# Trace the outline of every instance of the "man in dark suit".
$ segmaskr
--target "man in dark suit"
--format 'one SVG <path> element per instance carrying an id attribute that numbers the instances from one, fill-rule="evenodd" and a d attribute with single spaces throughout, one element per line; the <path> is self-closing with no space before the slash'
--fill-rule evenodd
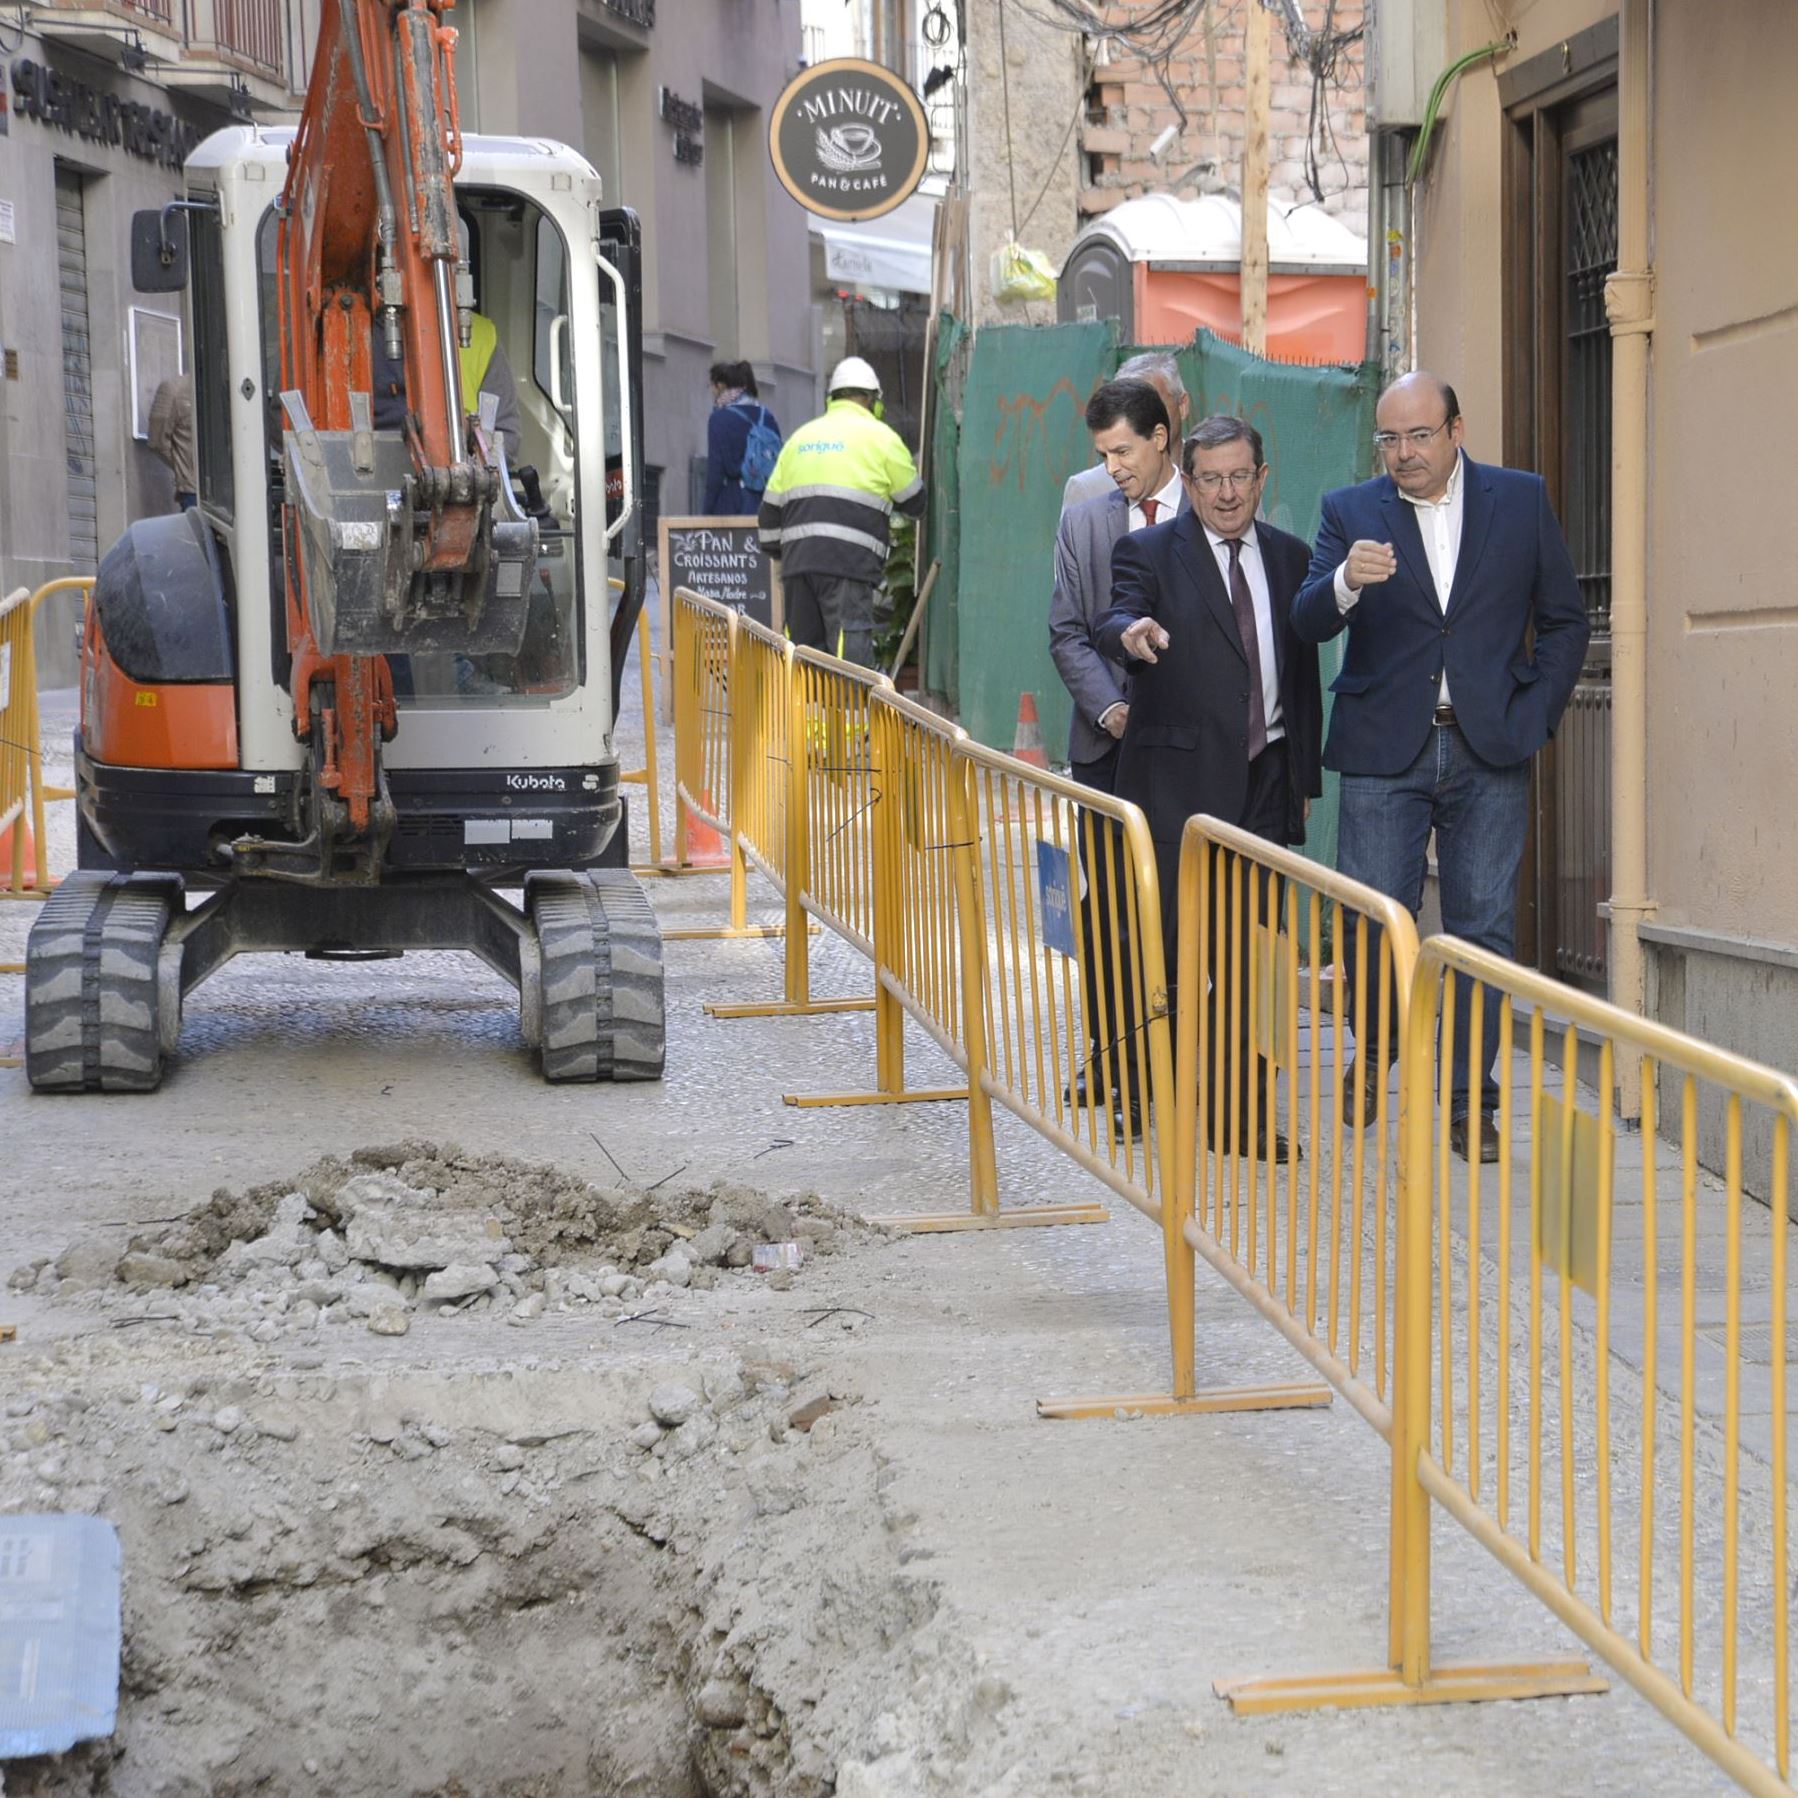
<path id="1" fill-rule="evenodd" d="M 1320 792 L 1321 694 L 1317 652 L 1293 633 L 1290 611 L 1311 553 L 1302 540 L 1255 519 L 1268 474 L 1259 434 L 1243 420 L 1219 415 L 1204 420 L 1182 446 L 1183 480 L 1192 511 L 1120 542 L 1112 557 L 1112 605 L 1094 633 L 1101 650 L 1133 658 L 1131 709 L 1120 753 L 1115 791 L 1143 808 L 1156 846 L 1170 977 L 1174 967 L 1180 840 L 1187 817 L 1202 811 L 1283 845 L 1302 842 L 1309 799 Z M 1231 954 L 1220 910 L 1212 966 L 1226 968 Z M 1246 1006 L 1239 1009 L 1238 1065 L 1249 1075 Z M 1224 986 L 1214 981 L 1214 1042 L 1222 1042 Z M 1238 1125 L 1247 1117 L 1247 1078 L 1238 1096 Z"/>
<path id="2" fill-rule="evenodd" d="M 1085 419 L 1110 491 L 1066 507 L 1058 527 L 1049 632 L 1051 655 L 1073 701 L 1068 756 L 1073 779 L 1105 793 L 1114 792 L 1120 742 L 1130 713 L 1126 674 L 1118 660 L 1098 650 L 1092 628 L 1110 603 L 1112 554 L 1119 539 L 1185 507 L 1185 494 L 1175 462 L 1165 404 L 1157 388 L 1141 380 L 1120 379 L 1100 385 L 1089 401 Z M 1081 1103 L 1093 1069 L 1109 1067 L 1114 1086 L 1131 1086 L 1133 1017 L 1112 1018 L 1113 996 L 1120 984 L 1128 998 L 1130 981 L 1113 982 L 1113 951 L 1123 949 L 1124 926 L 1112 931 L 1104 840 L 1093 817 L 1094 853 L 1086 854 L 1089 817 L 1082 816 L 1081 849 L 1086 888 L 1082 908 L 1084 1013 L 1089 1037 L 1088 1063 L 1069 1083 L 1070 1102 Z M 1120 838 L 1110 850 L 1114 866 L 1122 853 Z M 1119 1113 L 1129 1110 L 1128 1096 L 1119 1094 Z"/>
<path id="3" fill-rule="evenodd" d="M 1444 929 L 1507 957 L 1514 953 L 1516 890 L 1528 823 L 1530 758 L 1551 735 L 1576 683 L 1590 631 L 1575 572 L 1540 476 L 1473 463 L 1462 451 L 1463 424 L 1453 389 L 1435 375 L 1418 371 L 1391 384 L 1377 402 L 1375 442 L 1387 471 L 1371 481 L 1326 495 L 1319 539 L 1293 617 L 1300 636 L 1314 645 L 1349 632 L 1324 763 L 1341 773 L 1340 870 L 1419 911 L 1430 832 L 1435 831 Z M 1453 1055 L 1451 1142 L 1464 1158 L 1471 1147 L 1466 988 L 1462 989 Z M 1476 1144 L 1483 1160 L 1497 1159 L 1493 1069 L 1500 1007 L 1487 1004 Z M 1370 1116 L 1384 1096 L 1388 1069 L 1363 1048 L 1344 1085 L 1364 1084 Z"/>

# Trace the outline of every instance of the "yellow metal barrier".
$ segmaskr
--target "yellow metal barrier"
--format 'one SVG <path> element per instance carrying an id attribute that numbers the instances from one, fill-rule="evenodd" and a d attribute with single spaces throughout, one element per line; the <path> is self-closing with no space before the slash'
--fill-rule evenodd
<path id="1" fill-rule="evenodd" d="M 664 929 L 663 941 L 779 936 L 786 926 L 750 924 L 747 919 L 747 867 L 744 836 L 738 826 L 753 803 L 759 777 L 756 733 L 761 724 L 732 692 L 743 665 L 742 633 L 757 628 L 734 609 L 683 588 L 673 593 L 673 710 L 675 749 L 675 866 L 664 873 L 690 869 L 695 823 L 716 833 L 727 853 L 730 882 L 729 919 L 725 925 Z"/>
<path id="2" fill-rule="evenodd" d="M 660 804 L 660 778 L 657 753 L 651 642 L 650 609 L 646 604 L 640 611 L 634 632 L 638 655 L 645 755 L 643 768 L 620 771 L 620 784 L 642 785 L 646 790 L 645 801 L 649 862 L 632 870 L 639 874 L 663 874 L 674 871 L 662 864 Z M 626 583 L 616 576 L 608 578 L 608 585 L 613 594 L 621 594 Z"/>
<path id="3" fill-rule="evenodd" d="M 1171 1055 L 1158 890 L 1146 825 L 1136 808 L 961 738 L 952 743 L 940 821 L 952 865 L 953 893 L 924 906 L 911 897 L 903 916 L 924 957 L 907 963 L 928 973 L 937 938 L 918 929 L 924 919 L 953 924 L 953 951 L 918 988 L 919 996 L 959 988 L 960 1027 L 950 1028 L 941 1009 L 926 1024 L 969 1076 L 972 1212 L 906 1220 L 914 1230 L 1102 1222 L 1109 1213 L 1097 1203 L 1000 1208 L 991 1117 L 995 1100 L 1159 1224 L 1164 1216 L 1166 1136 L 1158 1151 L 1152 1133 L 1171 1092 Z M 1094 929 L 1120 950 L 1089 969 L 1090 933 L 1082 925 L 1088 905 L 1104 910 Z M 902 761 L 901 824 L 913 811 L 913 765 Z M 944 876 L 913 849 L 911 886 Z"/>
<path id="4" fill-rule="evenodd" d="M 6 897 L 30 896 L 25 881 L 26 829 L 35 820 L 34 862 L 42 863 L 43 824 L 34 766 L 39 751 L 30 593 L 22 587 L 0 603 L 0 832 L 10 832 L 10 852 L 0 873 Z M 34 867 L 33 881 L 43 870 Z"/>
<path id="5" fill-rule="evenodd" d="M 43 779 L 41 718 L 39 713 L 35 653 L 35 614 L 46 599 L 69 590 L 91 596 L 93 577 L 65 577 L 47 582 L 29 594 L 21 588 L 0 603 L 0 834 L 10 830 L 10 852 L 0 870 L 0 898 L 40 900 L 58 884 L 49 875 L 44 809 L 46 801 L 73 799 L 73 789 L 46 786 Z M 30 883 L 25 879 L 25 836 L 28 828 L 34 847 Z"/>
<path id="6" fill-rule="evenodd" d="M 865 953 L 872 954 L 873 807 L 877 799 L 870 742 L 869 693 L 889 684 L 881 674 L 809 650 L 797 649 L 785 638 L 745 618 L 738 626 L 737 714 L 743 721 L 738 753 L 749 772 L 744 814 L 745 850 L 786 899 L 784 996 L 776 1002 L 707 1005 L 709 1014 L 722 1018 L 813 1015 L 874 1008 L 871 997 L 815 998 L 810 991 L 810 917 L 820 918 Z M 789 1095 L 788 1103 L 835 1103 Z"/>
<path id="7" fill-rule="evenodd" d="M 1493 1218 L 1475 1161 L 1463 1196 L 1454 1188 L 1447 1144 L 1431 1125 L 1427 1063 L 1412 1066 L 1407 1156 L 1414 1171 L 1405 1251 L 1395 1531 L 1404 1560 L 1397 1675 L 1410 1688 L 1430 1684 L 1429 1507 L 1433 1499 L 1620 1674 L 1749 1791 L 1791 1791 L 1786 1359 L 1789 1171 L 1798 1086 L 1786 1076 L 1563 987 L 1462 943 L 1436 938 L 1424 946 L 1410 1028 L 1412 1046 L 1452 1036 L 1460 1003 L 1473 1041 L 1496 1004 L 1502 1073 Z M 1612 1093 L 1619 1052 L 1642 1057 L 1641 1167 L 1629 1173 Z M 1745 1217 L 1744 1136 L 1752 1129 L 1768 1151 L 1770 1209 Z M 1663 1099 L 1680 1152 L 1677 1207 L 1662 1195 L 1654 1151 Z M 1701 1118 L 1719 1134 L 1725 1173 L 1720 1194 L 1698 1178 Z M 1721 1438 L 1700 1448 L 1700 1412 L 1721 1373 Z M 1597 1048 L 1596 1095 L 1574 1087 L 1581 1033 Z M 1463 1210 L 1468 1254 L 1460 1269 L 1448 1243 L 1453 1209 Z M 1765 1460 L 1747 1454 L 1744 1431 L 1764 1431 Z M 1481 1293 L 1482 1262 L 1495 1246 L 1494 1290 Z M 1576 1319 L 1594 1335 L 1590 1356 L 1576 1340 Z M 1632 1351 L 1639 1366 L 1620 1374 L 1617 1350 Z M 1513 1072 L 1518 1049 L 1527 1056 L 1527 1086 Z"/>
<path id="8" fill-rule="evenodd" d="M 673 706 L 676 798 L 675 853 L 679 864 L 690 862 L 693 819 L 711 828 L 723 839 L 729 839 L 733 744 L 731 682 L 739 617 L 735 610 L 680 588 L 673 594 Z M 732 924 L 743 923 L 743 873 L 739 857 L 732 853 Z"/>
<path id="9" fill-rule="evenodd" d="M 794 758 L 790 738 L 793 646 L 786 638 L 741 615 L 735 625 L 730 688 L 733 782 L 731 825 L 745 855 L 784 895 L 788 887 L 790 769 Z"/>
<path id="10" fill-rule="evenodd" d="M 1382 1434 L 1390 1437 L 1395 1285 L 1403 1091 L 1391 1092 L 1387 1071 L 1401 1056 L 1402 1023 L 1418 949 L 1414 923 L 1405 908 L 1374 890 L 1239 828 L 1200 816 L 1187 822 L 1179 863 L 1179 1024 L 1175 1188 L 1182 1240 L 1250 1302 Z M 1239 1396 L 1245 1409 L 1284 1392 L 1282 1403 L 1326 1402 L 1329 1393 L 1310 1387 L 1249 1389 Z M 1287 1094 L 1282 1152 L 1279 1095 Z"/>
<path id="11" fill-rule="evenodd" d="M 909 1089 L 905 1086 L 904 1019 L 907 1012 L 954 1059 L 960 1026 L 950 788 L 951 753 L 965 733 L 932 712 L 895 694 L 887 678 L 811 650 L 795 654 L 795 729 L 806 742 L 802 841 L 796 847 L 803 870 L 802 906 L 870 956 L 874 964 L 876 1061 L 874 1090 L 788 1097 L 788 1103 L 807 1107 L 965 1100 L 965 1087 Z M 817 1002 L 816 1009 L 849 1009 L 870 1001 Z"/>

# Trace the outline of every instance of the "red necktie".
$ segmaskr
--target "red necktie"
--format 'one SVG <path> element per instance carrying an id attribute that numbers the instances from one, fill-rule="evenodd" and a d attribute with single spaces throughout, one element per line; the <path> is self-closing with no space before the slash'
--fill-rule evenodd
<path id="1" fill-rule="evenodd" d="M 1249 703 L 1247 745 L 1248 756 L 1251 761 L 1267 747 L 1267 732 L 1258 635 L 1252 595 L 1241 561 L 1242 544 L 1240 538 L 1227 539 L 1230 556 L 1230 585 L 1232 604 L 1248 667 L 1249 679 Z"/>
<path id="2" fill-rule="evenodd" d="M 1145 498 L 1141 503 L 1145 524 L 1150 525 L 1155 524 L 1160 502 L 1155 498 Z"/>

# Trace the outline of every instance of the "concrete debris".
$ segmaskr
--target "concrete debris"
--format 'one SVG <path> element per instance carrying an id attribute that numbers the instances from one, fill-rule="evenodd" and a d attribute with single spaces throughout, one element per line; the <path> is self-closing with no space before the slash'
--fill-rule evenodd
<path id="1" fill-rule="evenodd" d="M 427 1302 L 451 1301 L 490 1291 L 499 1284 L 500 1277 L 489 1264 L 472 1265 L 450 1264 L 432 1272 L 424 1282 L 421 1297 Z"/>
<path id="2" fill-rule="evenodd" d="M 703 1403 L 701 1395 L 686 1385 L 668 1384 L 657 1387 L 650 1395 L 648 1405 L 652 1418 L 664 1427 L 673 1428 L 683 1424 L 697 1412 Z"/>
<path id="3" fill-rule="evenodd" d="M 616 1319 L 654 1288 L 659 1297 L 710 1290 L 771 1243 L 799 1243 L 806 1254 L 827 1254 L 843 1242 L 876 1240 L 880 1232 L 836 1213 L 811 1194 L 782 1202 L 732 1183 L 655 1192 L 595 1187 L 554 1170 L 429 1144 L 408 1143 L 321 1161 L 296 1178 L 237 1193 L 222 1188 L 176 1222 L 133 1235 L 123 1246 L 99 1233 L 80 1238 L 59 1256 L 15 1267 L 8 1283 L 14 1291 L 100 1308 L 130 1321 L 160 1322 L 192 1332 L 240 1334 L 267 1348 L 344 1323 L 363 1323 L 375 1334 L 403 1336 L 420 1317 L 447 1320 L 493 1313 L 521 1325 L 553 1312 L 595 1308 Z"/>

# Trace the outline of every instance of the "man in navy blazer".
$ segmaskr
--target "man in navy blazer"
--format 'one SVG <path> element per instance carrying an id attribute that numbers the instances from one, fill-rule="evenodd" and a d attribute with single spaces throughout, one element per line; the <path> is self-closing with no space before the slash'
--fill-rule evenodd
<path id="1" fill-rule="evenodd" d="M 1112 554 L 1112 605 L 1093 633 L 1102 653 L 1132 657 L 1133 684 L 1114 790 L 1143 809 L 1155 844 L 1171 987 L 1174 972 L 1180 842 L 1187 817 L 1202 811 L 1284 845 L 1303 841 L 1309 799 L 1320 792 L 1321 689 L 1317 651 L 1291 630 L 1291 607 L 1310 557 L 1304 541 L 1255 518 L 1268 473 L 1259 434 L 1242 419 L 1220 415 L 1203 420 L 1182 446 L 1183 480 L 1192 510 L 1120 540 Z M 1238 1009 L 1238 1065 L 1249 1073 L 1246 1006 Z M 1212 965 L 1223 969 L 1234 951 L 1220 934 Z M 1248 1112 L 1246 1079 L 1236 1105 L 1239 1126 Z"/>
<path id="2" fill-rule="evenodd" d="M 1444 930 L 1508 957 L 1514 953 L 1516 892 L 1528 824 L 1530 758 L 1550 738 L 1579 676 L 1590 628 L 1572 562 L 1540 476 L 1475 463 L 1462 452 L 1464 428 L 1453 388 L 1433 374 L 1418 371 L 1392 383 L 1377 402 L 1375 442 L 1387 471 L 1371 481 L 1326 495 L 1318 542 L 1293 614 L 1297 632 L 1314 645 L 1349 633 L 1323 763 L 1342 774 L 1339 870 L 1419 911 L 1430 832 L 1435 830 Z M 1457 1153 L 1496 1160 L 1494 1060 L 1500 1007 L 1486 1004 L 1480 1101 L 1475 1112 L 1467 1066 L 1467 993 L 1462 989 L 1452 1080 L 1451 1137 Z M 1363 1045 L 1344 1083 L 1346 1103 L 1360 1081 L 1371 1116 L 1384 1096 L 1387 1068 Z"/>

